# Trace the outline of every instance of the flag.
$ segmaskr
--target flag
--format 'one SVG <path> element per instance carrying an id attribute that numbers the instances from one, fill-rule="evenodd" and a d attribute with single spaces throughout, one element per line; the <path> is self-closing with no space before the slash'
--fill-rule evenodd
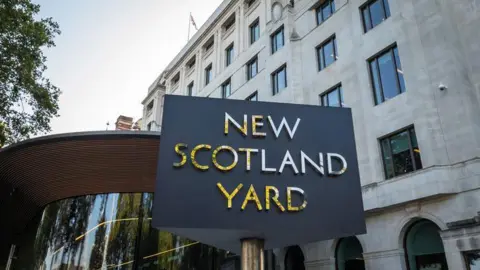
<path id="1" fill-rule="evenodd" d="M 196 30 L 198 30 L 197 26 L 195 22 L 191 13 L 190 14 L 190 20 L 193 26 L 194 26 Z"/>

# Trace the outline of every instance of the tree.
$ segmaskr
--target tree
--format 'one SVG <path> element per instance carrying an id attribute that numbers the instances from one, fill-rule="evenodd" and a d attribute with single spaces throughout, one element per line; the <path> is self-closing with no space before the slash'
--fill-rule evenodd
<path id="1" fill-rule="evenodd" d="M 61 91 L 44 76 L 44 72 L 47 68 L 46 64 L 46 58 L 41 50 L 55 46 L 54 37 L 60 34 L 59 25 L 50 18 L 36 19 L 40 10 L 40 6 L 31 2 L 31 0 L 0 0 L 0 138 L 0 146 L 16 142 L 41 133 L 45 133 L 51 130 L 50 123 L 51 118 L 58 116 L 58 101 Z"/>

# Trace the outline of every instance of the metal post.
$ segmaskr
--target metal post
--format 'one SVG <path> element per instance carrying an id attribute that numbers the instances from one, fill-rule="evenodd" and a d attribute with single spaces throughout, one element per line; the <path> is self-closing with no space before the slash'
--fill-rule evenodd
<path id="1" fill-rule="evenodd" d="M 8 270 L 11 268 L 12 262 L 12 261 L 14 258 L 16 246 L 15 245 L 11 245 L 10 251 L 7 264 L 5 269 Z"/>
<path id="2" fill-rule="evenodd" d="M 259 239 L 252 238 L 248 239 L 241 239 L 241 270 L 264 270 L 264 239 Z"/>

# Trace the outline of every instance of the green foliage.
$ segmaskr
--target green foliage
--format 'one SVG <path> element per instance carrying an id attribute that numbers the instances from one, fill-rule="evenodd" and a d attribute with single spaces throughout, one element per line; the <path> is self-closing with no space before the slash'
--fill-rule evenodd
<path id="1" fill-rule="evenodd" d="M 0 148 L 5 144 L 13 143 L 27 138 L 31 136 L 50 131 L 50 119 L 58 115 L 58 102 L 60 90 L 44 77 L 46 58 L 41 49 L 55 46 L 54 37 L 60 33 L 58 24 L 50 18 L 37 19 L 40 6 L 33 3 L 29 0 L 0 0 L 0 138 Z"/>

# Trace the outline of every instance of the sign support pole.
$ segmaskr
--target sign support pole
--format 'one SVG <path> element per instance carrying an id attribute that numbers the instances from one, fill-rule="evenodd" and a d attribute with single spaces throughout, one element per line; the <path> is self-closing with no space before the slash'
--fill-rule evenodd
<path id="1" fill-rule="evenodd" d="M 264 270 L 264 240 L 256 238 L 241 239 L 241 270 Z"/>

